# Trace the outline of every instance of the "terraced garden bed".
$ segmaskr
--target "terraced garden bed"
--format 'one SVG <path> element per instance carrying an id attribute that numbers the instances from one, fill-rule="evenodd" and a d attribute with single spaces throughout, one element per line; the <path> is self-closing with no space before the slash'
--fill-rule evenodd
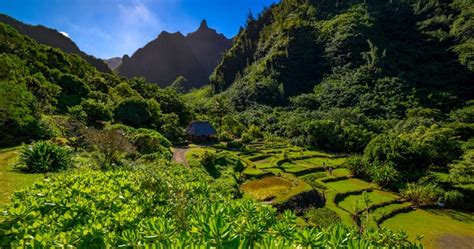
<path id="1" fill-rule="evenodd" d="M 329 182 L 326 183 L 327 186 L 338 191 L 340 193 L 342 193 L 352 191 L 360 191 L 369 189 L 375 186 L 375 185 L 356 178 L 349 178 L 349 179 L 337 181 Z"/>
<path id="2" fill-rule="evenodd" d="M 376 222 L 378 223 L 384 221 L 381 219 L 384 219 L 392 214 L 396 213 L 397 211 L 402 210 L 411 206 L 412 206 L 412 203 L 408 202 L 396 202 L 398 203 L 394 203 L 382 206 L 375 209 L 371 211 L 371 214 Z"/>
<path id="3" fill-rule="evenodd" d="M 425 234 L 423 244 L 429 248 L 437 248 L 443 235 L 452 236 L 445 231 L 451 230 L 465 237 L 474 236 L 474 222 L 462 222 L 446 215 L 442 212 L 438 214 L 422 210 L 413 211 L 411 203 L 403 201 L 395 194 L 380 189 L 377 185 L 353 177 L 350 171 L 344 167 L 348 157 L 315 151 L 309 151 L 296 147 L 280 144 L 274 145 L 262 143 L 250 144 L 247 149 L 242 151 L 230 151 L 233 155 L 237 155 L 244 164 L 245 168 L 241 175 L 241 179 L 245 181 L 240 187 L 246 197 L 271 204 L 278 208 L 289 208 L 294 210 L 298 213 L 299 208 L 308 204 L 303 202 L 317 202 L 318 192 L 323 194 L 325 201 L 324 207 L 333 211 L 339 216 L 344 224 L 351 226 L 359 226 L 376 228 L 383 227 L 406 230 L 413 240 L 417 234 Z M 197 159 L 200 154 L 207 150 L 220 151 L 213 148 L 193 148 L 187 153 L 186 157 Z M 364 191 L 368 199 L 369 215 L 363 210 L 367 207 L 364 200 Z M 328 171 L 329 167 L 334 168 L 331 175 Z M 472 189 L 470 185 L 461 187 Z M 433 232 L 434 228 L 441 232 Z M 411 225 L 406 225 L 408 220 Z M 429 219 L 433 219 L 429 222 L 425 222 Z"/>
<path id="4" fill-rule="evenodd" d="M 399 196 L 391 193 L 379 190 L 372 190 L 374 191 L 367 192 L 360 194 L 354 195 L 350 195 L 346 197 L 341 201 L 337 203 L 340 207 L 352 213 L 355 213 L 365 208 L 366 208 L 365 198 L 367 198 L 368 203 L 367 204 L 369 208 L 374 205 L 393 201 L 399 199 Z"/>
<path id="5" fill-rule="evenodd" d="M 246 182 L 241 185 L 241 188 L 247 196 L 259 201 L 271 201 L 274 203 L 280 203 L 298 194 L 303 192 L 312 190 L 312 187 L 303 181 L 296 178 L 291 179 L 282 177 L 271 176 L 264 178 Z"/>

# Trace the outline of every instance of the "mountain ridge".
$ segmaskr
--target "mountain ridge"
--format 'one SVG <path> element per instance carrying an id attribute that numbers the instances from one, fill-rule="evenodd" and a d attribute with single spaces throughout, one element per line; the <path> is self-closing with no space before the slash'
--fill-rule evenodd
<path id="1" fill-rule="evenodd" d="M 4 14 L 0 14 L 0 22 L 3 22 L 11 26 L 16 29 L 21 33 L 30 37 L 37 41 L 38 43 L 61 49 L 63 52 L 77 54 L 91 64 L 100 71 L 103 72 L 110 73 L 111 71 L 107 65 L 102 60 L 91 55 L 89 55 L 82 51 L 80 49 L 74 41 L 57 30 L 41 25 L 32 25 L 24 23 L 14 18 Z"/>
<path id="2" fill-rule="evenodd" d="M 206 20 L 203 20 L 198 29 L 185 35 L 180 32 L 173 32 L 163 31 L 153 40 L 149 42 L 143 47 L 134 52 L 131 56 L 125 55 L 122 59 L 122 63 L 117 69 L 118 74 L 128 78 L 137 77 L 143 77 L 148 81 L 156 83 L 161 86 L 169 86 L 177 77 L 182 76 L 186 78 L 187 82 L 183 87 L 187 89 L 202 86 L 209 82 L 209 77 L 225 51 L 231 46 L 232 40 L 219 33 L 214 29 L 209 28 Z"/>
<path id="3" fill-rule="evenodd" d="M 224 56 L 211 77 L 211 84 L 215 93 L 222 93 L 241 109 L 256 103 L 275 106 L 291 104 L 291 99 L 303 94 L 309 94 L 295 99 L 299 106 L 308 106 L 311 101 L 311 108 L 360 107 L 366 114 L 377 115 L 387 112 L 396 116 L 403 115 L 407 107 L 418 106 L 445 109 L 472 97 L 474 69 L 470 61 L 472 41 L 462 30 L 473 30 L 464 17 L 470 15 L 460 0 L 447 1 L 397 0 L 388 2 L 372 0 L 325 1 L 311 0 L 284 0 L 265 9 L 257 18 L 249 16 L 246 26 L 237 35 L 232 46 Z"/>

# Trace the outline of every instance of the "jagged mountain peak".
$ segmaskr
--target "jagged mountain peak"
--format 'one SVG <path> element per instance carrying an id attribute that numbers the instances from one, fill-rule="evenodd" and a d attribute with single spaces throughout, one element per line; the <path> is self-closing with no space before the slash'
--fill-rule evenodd
<path id="1" fill-rule="evenodd" d="M 181 32 L 174 32 L 162 31 L 157 38 L 151 41 L 145 46 L 137 50 L 129 59 L 124 58 L 117 70 L 121 76 L 130 77 L 141 76 L 151 82 L 157 83 L 162 86 L 168 86 L 179 76 L 184 76 L 188 81 L 184 88 L 199 87 L 209 83 L 208 79 L 212 71 L 218 64 L 224 51 L 228 49 L 232 45 L 232 41 L 208 26 L 207 21 L 203 20 L 197 30 L 184 36 Z"/>
<path id="2" fill-rule="evenodd" d="M 158 38 L 162 37 L 171 38 L 184 38 L 185 36 L 180 32 L 179 31 L 175 32 L 162 31 L 159 35 Z"/>
<path id="3" fill-rule="evenodd" d="M 206 19 L 203 19 L 198 29 L 198 31 L 203 30 L 209 29 Z"/>

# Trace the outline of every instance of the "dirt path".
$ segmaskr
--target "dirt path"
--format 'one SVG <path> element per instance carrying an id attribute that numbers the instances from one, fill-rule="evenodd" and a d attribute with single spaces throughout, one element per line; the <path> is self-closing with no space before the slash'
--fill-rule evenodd
<path id="1" fill-rule="evenodd" d="M 462 236 L 444 235 L 446 236 L 441 236 L 438 240 L 437 247 L 440 248 L 447 248 L 466 249 L 473 249 L 474 247 L 474 237 Z"/>
<path id="2" fill-rule="evenodd" d="M 178 163 L 182 164 L 187 167 L 189 167 L 189 165 L 185 157 L 185 154 L 190 148 L 186 146 L 184 147 L 174 147 L 172 148 L 173 154 L 173 161 L 177 162 Z"/>

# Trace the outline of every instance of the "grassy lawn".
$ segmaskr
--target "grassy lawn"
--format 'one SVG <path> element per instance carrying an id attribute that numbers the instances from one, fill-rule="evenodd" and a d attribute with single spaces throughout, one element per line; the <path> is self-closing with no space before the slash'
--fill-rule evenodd
<path id="1" fill-rule="evenodd" d="M 473 216 L 463 213 L 455 211 L 449 211 L 429 210 L 417 209 L 417 210 L 406 213 L 399 214 L 383 222 L 381 226 L 395 230 L 404 229 L 413 239 L 417 235 L 424 235 L 422 242 L 426 248 L 445 248 L 447 242 L 450 248 L 464 248 L 463 245 L 473 245 L 474 239 L 474 227 Z M 452 218 L 458 216 L 458 219 Z"/>
<path id="2" fill-rule="evenodd" d="M 13 166 L 16 162 L 18 158 L 18 147 L 14 148 L 0 150 L 0 207 L 5 205 L 10 202 L 10 196 L 15 192 L 31 185 L 35 182 L 40 180 L 44 178 L 44 174 L 27 174 L 16 171 Z"/>
<path id="3" fill-rule="evenodd" d="M 265 200 L 270 198 L 274 198 L 283 192 L 287 191 L 294 186 L 292 181 L 279 177 L 267 177 L 262 179 L 247 182 L 241 185 L 242 190 L 247 194 L 253 198 L 260 201 Z"/>
<path id="4" fill-rule="evenodd" d="M 280 177 L 271 176 L 260 179 L 247 182 L 241 185 L 241 189 L 243 190 L 245 194 L 256 200 L 260 201 L 267 200 L 272 200 L 277 203 L 284 201 L 302 192 L 311 190 L 312 188 L 306 183 L 296 178 L 293 179 Z"/>
<path id="5" fill-rule="evenodd" d="M 275 157 L 268 157 L 268 158 L 261 160 L 255 161 L 254 163 L 256 167 L 260 169 L 271 168 L 276 166 L 274 161 L 278 159 Z"/>
<path id="6" fill-rule="evenodd" d="M 358 195 L 350 195 L 343 199 L 338 205 L 348 211 L 353 213 L 360 210 L 364 209 L 366 205 L 364 201 L 364 194 L 360 194 Z M 398 196 L 388 192 L 377 190 L 370 192 L 366 192 L 369 201 L 368 205 L 370 206 L 394 200 L 399 198 Z"/>
<path id="7" fill-rule="evenodd" d="M 384 215 L 392 213 L 394 211 L 407 207 L 411 205 L 412 204 L 408 202 L 405 202 L 401 203 L 395 203 L 387 205 L 374 209 L 371 214 L 376 220 L 380 219 L 380 217 L 384 216 Z"/>
<path id="8" fill-rule="evenodd" d="M 295 173 L 313 168 L 318 168 L 313 165 L 305 163 L 300 163 L 296 161 L 294 162 L 286 162 L 281 165 L 281 166 L 286 172 L 291 173 Z"/>
<path id="9" fill-rule="evenodd" d="M 328 158 L 314 157 L 316 158 L 312 158 L 301 160 L 301 161 L 308 164 L 320 167 L 323 167 L 323 165 L 326 165 L 326 167 L 336 167 L 341 165 L 345 163 L 347 159 L 348 158 Z"/>
<path id="10" fill-rule="evenodd" d="M 332 182 L 324 183 L 329 187 L 334 189 L 338 192 L 341 193 L 353 191 L 357 191 L 367 189 L 373 187 L 375 187 L 375 185 L 355 178 L 351 178 L 351 179 L 344 180 Z"/>
<path id="11" fill-rule="evenodd" d="M 332 174 L 334 176 L 348 176 L 352 174 L 350 170 L 345 168 L 337 168 L 339 169 L 335 169 Z"/>

